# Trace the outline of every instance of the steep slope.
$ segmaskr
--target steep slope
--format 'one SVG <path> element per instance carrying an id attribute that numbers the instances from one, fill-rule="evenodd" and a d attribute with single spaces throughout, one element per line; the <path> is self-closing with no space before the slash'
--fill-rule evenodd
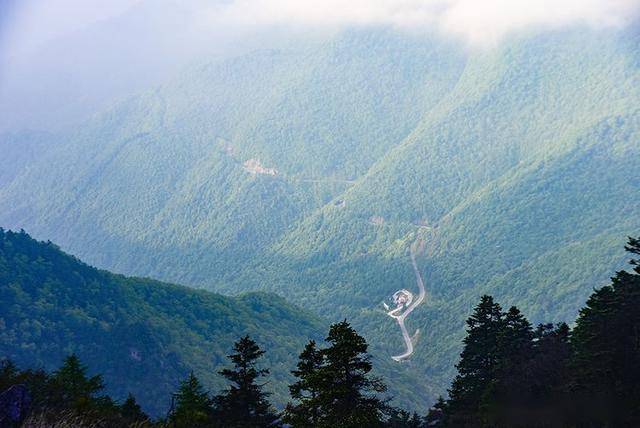
<path id="1" fill-rule="evenodd" d="M 640 228 L 640 170 L 640 66 L 637 32 L 577 29 L 526 35 L 491 50 L 464 51 L 447 42 L 404 35 L 380 29 L 344 33 L 327 42 L 294 42 L 276 51 L 260 51 L 232 60 L 194 68 L 191 74 L 122 104 L 87 125 L 0 189 L 0 225 L 29 228 L 38 236 L 50 238 L 100 266 L 172 280 L 232 293 L 250 290 L 274 291 L 305 307 L 334 318 L 347 317 L 367 336 L 378 359 L 386 362 L 404 346 L 398 326 L 383 312 L 381 303 L 401 287 L 416 291 L 408 250 L 413 242 L 425 242 L 417 261 L 428 289 L 428 298 L 406 319 L 409 331 L 421 330 L 414 355 L 407 363 L 386 365 L 382 370 L 401 400 L 422 406 L 448 384 L 467 315 L 481 293 L 490 292 L 506 304 L 515 303 L 536 321 L 573 320 L 579 304 L 622 263 L 621 243 Z"/>
<path id="2" fill-rule="evenodd" d="M 420 263 L 432 297 L 407 320 L 422 333 L 411 367 L 399 367 L 399 371 L 420 371 L 437 383 L 451 375 L 450 363 L 458 353 L 465 315 L 483 292 L 490 292 L 504 301 L 527 309 L 534 321 L 574 319 L 579 303 L 621 264 L 620 244 L 640 228 L 640 173 L 635 166 L 640 160 L 639 68 L 621 39 L 590 33 L 578 33 L 542 35 L 470 59 L 455 89 L 420 123 L 408 138 L 373 165 L 369 172 L 341 197 L 344 209 L 328 205 L 310 216 L 266 254 L 264 266 L 276 266 L 262 288 L 296 290 L 299 302 L 323 312 L 330 309 L 359 318 L 357 325 L 380 343 L 380 354 L 393 355 L 400 343 L 389 340 L 389 334 L 400 335 L 387 317 L 372 310 L 395 291 L 412 283 L 407 247 L 419 237 L 427 243 Z M 237 283 L 229 283 L 229 289 L 260 287 L 249 274 Z M 277 260 L 296 260 L 279 265 Z"/>
<path id="3" fill-rule="evenodd" d="M 32 132 L 25 131 L 21 132 L 9 133 L 0 134 L 0 162 L 0 189 L 8 185 L 18 176 L 22 174 L 35 163 L 37 164 L 40 157 L 44 153 L 50 148 L 56 144 L 56 136 L 52 134 L 43 132 Z"/>
<path id="4" fill-rule="evenodd" d="M 288 397 L 289 370 L 295 366 L 295 357 L 309 338 L 322 338 L 323 323 L 274 295 L 255 293 L 233 298 L 145 279 L 123 277 L 95 269 L 62 252 L 54 244 L 34 241 L 25 233 L 0 230 L 0 358 L 12 358 L 20 366 L 56 368 L 65 356 L 74 351 L 94 371 L 103 373 L 109 393 L 124 399 L 129 391 L 135 394 L 145 409 L 156 415 L 163 414 L 170 404 L 170 395 L 191 369 L 215 391 L 223 385 L 216 371 L 229 363 L 224 356 L 230 353 L 234 340 L 248 333 L 268 352 L 263 362 L 273 370 L 269 389 L 275 392 L 275 401 L 281 405 Z"/>
<path id="5" fill-rule="evenodd" d="M 10 227 L 26 226 L 36 236 L 46 236 L 93 263 L 129 273 L 159 276 L 166 279 L 215 287 L 214 278 L 243 269 L 246 262 L 299 221 L 345 190 L 385 152 L 405 138 L 419 120 L 421 112 L 436 103 L 455 83 L 464 63 L 463 55 L 454 53 L 446 43 L 425 44 L 421 38 L 409 39 L 388 31 L 365 31 L 344 34 L 323 42 L 291 43 L 278 50 L 261 51 L 231 60 L 194 67 L 192 72 L 153 92 L 135 97 L 98 117 L 74 135 L 66 136 L 55 150 L 0 191 L 0 223 Z M 242 167 L 250 160 L 277 171 L 275 175 L 253 174 Z M 184 265 L 198 266 L 192 270 L 184 269 Z"/>
<path id="6" fill-rule="evenodd" d="M 575 34 L 557 34 L 517 43 L 501 52 L 491 52 L 470 60 L 457 88 L 431 112 L 405 141 L 382 158 L 351 188 L 339 197 L 344 203 L 344 207 L 329 204 L 308 217 L 270 250 L 274 258 L 300 258 L 307 264 L 337 263 L 369 257 L 393 259 L 397 255 L 404 257 L 405 241 L 418 232 L 429 235 L 427 266 L 431 272 L 442 262 L 441 272 L 433 278 L 436 284 L 466 284 L 465 267 L 458 262 L 462 258 L 477 257 L 474 263 L 484 263 L 485 269 L 468 275 L 477 284 L 504 270 L 511 269 L 536 252 L 563 245 L 577 235 L 597 234 L 632 217 L 638 206 L 630 196 L 637 187 L 638 173 L 632 166 L 638 154 L 638 69 L 621 50 L 619 39 L 579 32 Z M 606 212 L 616 208 L 624 210 L 626 218 Z M 579 50 L 585 40 L 591 48 L 582 55 Z M 594 80 L 587 91 L 581 79 Z M 513 240 L 520 234 L 531 243 Z M 492 248 L 485 245 L 489 239 L 497 240 Z M 370 224 L 373 217 L 381 218 L 377 225 Z M 367 289 L 369 293 L 377 287 L 372 283 Z M 571 61 L 563 60 L 568 54 L 573 53 Z M 505 57 L 509 58 L 510 66 L 504 67 Z M 534 60 L 533 70 L 525 65 Z M 345 295 L 353 290 L 345 286 Z"/>

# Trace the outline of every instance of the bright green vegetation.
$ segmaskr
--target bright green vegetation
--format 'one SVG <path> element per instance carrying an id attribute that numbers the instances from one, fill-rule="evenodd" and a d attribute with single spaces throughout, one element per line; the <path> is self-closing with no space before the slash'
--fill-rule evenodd
<path id="1" fill-rule="evenodd" d="M 263 293 L 246 294 L 238 297 L 226 297 L 211 293 L 139 278 L 130 278 L 95 269 L 62 252 L 54 244 L 37 242 L 24 233 L 0 231 L 0 357 L 11 359 L 21 366 L 51 369 L 58 366 L 67 355 L 75 353 L 93 370 L 102 373 L 109 392 L 118 400 L 133 392 L 145 410 L 156 416 L 169 410 L 172 392 L 191 369 L 214 391 L 222 387 L 224 383 L 215 372 L 224 366 L 236 338 L 248 333 L 270 352 L 264 361 L 273 369 L 269 391 L 274 393 L 273 401 L 282 407 L 288 397 L 287 382 L 292 378 L 288 370 L 295 365 L 295 356 L 310 337 L 322 337 L 323 322 L 288 304 L 280 297 Z"/>
<path id="2" fill-rule="evenodd" d="M 323 347 L 318 347 L 314 339 L 307 342 L 292 373 L 296 380 L 288 386 L 292 399 L 280 414 L 269 402 L 270 393 L 264 391 L 270 371 L 261 363 L 266 351 L 247 335 L 235 341 L 229 367 L 218 372 L 227 382 L 227 388 L 217 395 L 211 395 L 192 371 L 179 385 L 166 418 L 150 420 L 131 394 L 121 404 L 102 394 L 104 386 L 102 375 L 90 376 L 75 354 L 69 355 L 59 369 L 50 374 L 42 370 L 19 370 L 9 359 L 0 362 L 0 391 L 4 391 L 0 413 L 0 422 L 11 427 L 40 425 L 45 421 L 56 426 L 75 426 L 209 428 L 260 428 L 288 426 L 295 428 L 358 428 L 363 427 L 396 428 L 462 428 L 576 426 L 637 426 L 640 422 L 640 368 L 637 363 L 640 356 L 638 325 L 640 321 L 640 259 L 631 259 L 632 271 L 617 271 L 610 284 L 594 291 L 580 311 L 573 330 L 565 323 L 532 325 L 516 306 L 505 311 L 490 295 L 483 295 L 466 322 L 467 327 L 456 375 L 445 399 L 441 396 L 424 417 L 389 405 L 384 380 L 371 375 L 373 365 L 366 340 L 345 320 L 331 325 Z M 626 250 L 635 257 L 640 256 L 640 239 L 629 238 Z M 20 412 L 9 411 L 20 407 Z"/>
<path id="3" fill-rule="evenodd" d="M 490 294 L 506 305 L 517 305 L 535 321 L 572 321 L 582 301 L 622 263 L 621 243 L 640 229 L 640 63 L 636 31 L 600 32 L 577 28 L 515 38 L 494 50 L 464 51 L 452 43 L 378 29 L 342 33 L 328 41 L 292 42 L 274 50 L 253 52 L 234 59 L 203 64 L 158 89 L 123 102 L 61 139 L 0 188 L 0 225 L 26 229 L 39 238 L 51 239 L 93 264 L 122 273 L 148 276 L 233 294 L 258 290 L 277 292 L 291 302 L 331 319 L 348 318 L 367 339 L 393 394 L 402 405 L 425 409 L 420 396 L 437 397 L 455 375 L 450 363 L 460 351 L 465 317 L 481 294 Z M 421 330 L 414 357 L 402 365 L 389 361 L 403 346 L 398 327 L 381 309 L 381 302 L 400 288 L 416 289 L 407 250 L 418 239 L 426 244 L 418 260 L 429 296 L 406 320 L 409 331 Z M 252 158 L 278 174 L 250 174 L 242 166 Z M 17 157 L 19 144 L 6 156 Z"/>

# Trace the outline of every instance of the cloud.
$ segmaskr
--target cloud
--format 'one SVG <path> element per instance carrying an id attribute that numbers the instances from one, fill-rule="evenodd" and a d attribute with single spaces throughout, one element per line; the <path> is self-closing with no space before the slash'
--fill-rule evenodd
<path id="1" fill-rule="evenodd" d="M 234 0 L 208 10 L 207 17 L 219 25 L 254 26 L 274 25 L 301 26 L 386 25 L 407 29 L 431 29 L 458 36 L 473 44 L 488 44 L 495 43 L 508 34 L 518 30 L 534 28 L 556 28 L 577 24 L 588 25 L 594 27 L 620 27 L 629 23 L 640 11 L 640 0 Z"/>
<path id="2" fill-rule="evenodd" d="M 89 0 L 5 0 L 5 4 L 0 9 L 5 9 L 11 16 L 4 26 L 4 34 L 0 34 L 0 38 L 11 45 L 11 49 L 17 51 L 29 51 L 58 36 L 74 32 L 95 22 L 108 19 L 125 11 L 142 0 L 111 0 L 107 1 Z M 4 1 L 0 0 L 0 5 Z M 2 14 L 0 10 L 0 18 Z"/>
<path id="3" fill-rule="evenodd" d="M 473 44 L 493 44 L 512 32 L 536 27 L 555 28 L 582 23 L 595 27 L 621 27 L 632 21 L 640 13 L 640 0 L 111 0 L 107 2 L 100 0 L 0 0 L 5 6 L 0 8 L 0 40 L 11 52 L 28 51 L 58 37 L 133 9 L 137 5 L 146 5 L 141 10 L 152 10 L 155 17 L 164 15 L 169 25 L 176 12 L 191 14 L 194 23 L 184 28 L 169 27 L 179 38 L 185 32 L 204 40 L 219 38 L 221 34 L 235 35 L 272 26 L 299 28 L 312 28 L 376 25 L 386 25 L 402 29 L 439 31 L 457 36 Z M 166 32 L 167 28 L 158 28 L 158 32 Z"/>
<path id="4" fill-rule="evenodd" d="M 289 41 L 293 37 L 324 36 L 323 32 L 307 31 L 317 29 L 341 30 L 346 27 L 380 25 L 411 31 L 439 32 L 456 37 L 472 45 L 491 46 L 517 31 L 538 28 L 559 28 L 572 25 L 587 25 L 599 28 L 616 28 L 624 26 L 638 16 L 640 0 L 108 0 L 0 0 L 0 130 L 26 127 L 39 129 L 54 128 L 78 122 L 92 112 L 100 110 L 112 100 L 161 81 L 192 61 L 228 55 Z"/>

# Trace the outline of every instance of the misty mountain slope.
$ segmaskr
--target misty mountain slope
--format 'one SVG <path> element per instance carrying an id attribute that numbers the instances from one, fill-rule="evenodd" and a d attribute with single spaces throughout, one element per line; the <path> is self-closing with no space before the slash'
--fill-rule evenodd
<path id="1" fill-rule="evenodd" d="M 210 283 L 222 272 L 238 270 L 252 253 L 273 240 L 309 212 L 320 207 L 352 185 L 349 181 L 364 173 L 371 163 L 400 141 L 415 126 L 423 107 L 434 104 L 452 84 L 465 61 L 462 55 L 448 53 L 445 45 L 425 45 L 421 39 L 410 42 L 390 32 L 364 31 L 347 34 L 321 44 L 295 46 L 282 50 L 261 52 L 218 63 L 194 68 L 193 74 L 179 78 L 156 91 L 140 95 L 93 119 L 91 123 L 65 139 L 51 156 L 0 191 L 3 224 L 10 226 L 28 225 L 35 235 L 55 228 L 53 239 L 92 262 L 122 271 L 153 275 L 199 284 Z M 207 267 L 202 272 L 184 270 L 175 249 L 186 248 L 185 253 L 194 252 L 194 264 Z M 253 160 L 277 175 L 258 174 L 255 178 L 242 167 L 245 162 Z M 202 253 L 212 255 L 199 264 Z M 215 267 L 217 259 L 226 261 Z"/>
<path id="2" fill-rule="evenodd" d="M 403 144 L 372 167 L 362 185 L 352 190 L 357 206 L 377 210 L 376 214 L 394 220 L 412 222 L 420 219 L 436 222 L 474 192 L 523 163 L 541 157 L 550 158 L 572 148 L 582 132 L 605 118 L 628 113 L 633 110 L 640 96 L 638 68 L 629 66 L 626 57 L 615 53 L 616 40 L 578 32 L 567 34 L 546 35 L 505 46 L 502 52 L 479 53 L 479 58 L 472 58 L 453 92 L 425 117 Z M 580 50 L 585 42 L 590 48 Z"/>
<path id="3" fill-rule="evenodd" d="M 420 372 L 434 383 L 445 383 L 454 372 L 451 363 L 457 357 L 465 318 L 482 293 L 490 293 L 505 305 L 519 304 L 534 322 L 553 321 L 571 321 L 575 316 L 582 300 L 596 287 L 606 282 L 611 273 L 625 264 L 620 249 L 626 236 L 639 229 L 640 204 L 635 196 L 640 185 L 640 176 L 634 166 L 640 161 L 638 144 L 622 146 L 628 141 L 639 141 L 637 115 L 624 128 L 622 117 L 612 122 L 619 125 L 617 138 L 608 135 L 611 129 L 606 123 L 591 130 L 599 139 L 608 134 L 607 142 L 593 145 L 586 150 L 575 150 L 555 162 L 542 164 L 519 180 L 513 179 L 484 192 L 484 197 L 468 203 L 436 229 L 408 233 L 407 242 L 420 235 L 426 240 L 426 254 L 421 259 L 422 270 L 430 295 L 426 303 L 414 311 L 408 321 L 410 331 L 420 328 L 421 334 L 411 365 L 398 366 L 398 371 L 408 373 Z M 267 284 L 289 290 L 289 297 L 300 296 L 295 300 L 320 311 L 339 311 L 368 333 L 373 348 L 382 355 L 394 355 L 402 346 L 397 326 L 379 310 L 381 301 L 400 288 L 415 289 L 407 254 L 390 247 L 383 260 L 363 257 L 341 263 L 327 263 L 322 269 L 322 258 L 311 259 L 320 265 L 305 269 L 304 261 L 294 265 L 290 274 L 299 288 L 269 280 Z M 327 279 L 326 271 L 339 273 L 335 279 Z M 298 268 L 307 274 L 293 274 Z"/>
<path id="4" fill-rule="evenodd" d="M 389 364 L 381 369 L 401 402 L 423 407 L 448 384 L 464 328 L 464 318 L 483 292 L 490 292 L 506 304 L 518 304 L 533 321 L 572 320 L 579 304 L 621 264 L 621 243 L 640 228 L 639 188 L 640 76 L 635 31 L 605 32 L 577 29 L 516 37 L 495 49 L 464 51 L 446 42 L 416 39 L 379 29 L 343 33 L 326 42 L 295 41 L 276 50 L 259 51 L 226 61 L 197 66 L 188 74 L 114 107 L 71 135 L 0 188 L 0 225 L 28 228 L 35 236 L 50 238 L 98 266 L 234 293 L 250 290 L 271 290 L 302 306 L 335 319 L 349 317 L 370 341 L 375 357 Z M 405 364 L 391 364 L 390 357 L 403 349 L 399 328 L 383 311 L 381 303 L 400 288 L 416 289 L 408 248 L 420 239 L 425 245 L 417 260 L 430 296 L 406 321 L 410 331 L 421 329 L 415 355 Z"/>
<path id="5" fill-rule="evenodd" d="M 121 400 L 131 391 L 146 410 L 155 415 L 165 414 L 170 404 L 170 395 L 192 369 L 214 392 L 225 385 L 216 372 L 228 363 L 226 356 L 239 336 L 249 333 L 267 352 L 263 363 L 271 368 L 273 376 L 268 388 L 275 393 L 274 398 L 281 406 L 288 398 L 289 370 L 295 366 L 295 357 L 309 338 L 322 338 L 325 323 L 274 295 L 255 293 L 232 298 L 146 279 L 130 278 L 95 269 L 62 252 L 54 244 L 34 241 L 27 234 L 0 230 L 0 339 L 0 357 L 12 359 L 21 366 L 55 369 L 69 353 L 75 352 L 93 371 L 103 373 L 108 391 Z"/>
<path id="6" fill-rule="evenodd" d="M 25 131 L 21 132 L 4 133 L 0 135 L 0 163 L 0 187 L 8 186 L 18 175 L 23 174 L 26 169 L 30 168 L 32 164 L 50 148 L 56 144 L 56 139 L 55 135 L 44 132 L 36 133 L 34 132 Z"/>
<path id="7" fill-rule="evenodd" d="M 171 129 L 182 129 L 186 124 L 217 133 L 244 159 L 255 157 L 289 175 L 298 178 L 358 178 L 382 154 L 406 137 L 418 121 L 422 112 L 435 104 L 455 83 L 464 66 L 465 57 L 443 42 L 425 43 L 422 38 L 403 37 L 387 30 L 347 32 L 323 43 L 291 43 L 279 49 L 255 52 L 218 64 L 211 64 L 198 70 L 185 81 L 178 81 L 166 89 L 169 99 L 178 103 L 167 113 Z"/>
<path id="8" fill-rule="evenodd" d="M 321 312 L 336 311 L 350 318 L 373 339 L 373 347 L 383 355 L 393 355 L 401 344 L 389 338 L 396 324 L 375 308 L 396 290 L 414 284 L 405 248 L 420 235 L 427 243 L 421 266 L 433 300 L 416 310 L 407 324 L 423 331 L 411 368 L 400 366 L 399 371 L 420 371 L 428 378 L 445 383 L 460 346 L 465 316 L 483 292 L 490 292 L 504 302 L 522 307 L 534 321 L 573 319 L 581 301 L 621 265 L 620 244 L 640 227 L 640 207 L 636 195 L 640 185 L 638 169 L 640 133 L 638 69 L 614 48 L 618 40 L 588 40 L 595 52 L 575 53 L 585 34 L 568 38 L 561 34 L 559 42 L 541 41 L 542 47 L 533 42 L 504 49 L 513 61 L 514 50 L 524 65 L 535 52 L 537 70 L 516 66 L 507 74 L 498 62 L 497 71 L 483 76 L 466 75 L 482 93 L 471 91 L 468 99 L 445 101 L 448 105 L 426 115 L 425 124 L 389 153 L 341 197 L 345 207 L 325 206 L 278 242 L 254 270 L 272 272 L 267 281 L 251 282 L 251 273 L 225 285 L 228 290 L 259 287 L 296 296 L 296 301 Z M 487 70 L 484 58 L 471 66 L 472 70 Z M 478 84 L 485 77 L 498 80 L 486 85 Z M 559 59 L 574 51 L 572 62 Z M 385 221 L 371 224 L 376 215 Z M 580 78 L 594 81 L 585 86 Z M 288 264 L 277 260 L 294 260 Z"/>
<path id="9" fill-rule="evenodd" d="M 450 115 L 433 123 L 423 125 L 424 130 L 415 133 L 373 167 L 368 174 L 342 196 L 345 208 L 328 206 L 308 219 L 275 248 L 284 254 L 338 260 L 349 254 L 356 257 L 363 252 L 384 250 L 419 224 L 429 227 L 448 224 L 463 207 L 483 198 L 495 196 L 496 189 L 524 180 L 534 181 L 540 178 L 540 164 L 559 164 L 566 155 L 577 156 L 594 144 L 612 148 L 611 156 L 617 151 L 632 154 L 637 138 L 637 111 L 635 106 L 640 94 L 633 84 L 638 78 L 638 70 L 627 66 L 625 57 L 609 57 L 616 40 L 601 41 L 596 53 L 586 52 L 584 58 L 577 54 L 574 62 L 557 61 L 570 50 L 576 51 L 585 35 L 580 33 L 565 40 L 565 35 L 555 35 L 561 39 L 553 43 L 543 39 L 541 48 L 536 44 L 506 48 L 507 53 L 516 50 L 522 63 L 535 53 L 537 62 L 547 66 L 549 72 L 535 71 L 550 77 L 543 81 L 529 75 L 528 70 L 515 64 L 516 76 L 501 76 L 482 97 L 472 92 L 468 99 L 447 102 L 463 106 L 452 109 Z M 477 218 L 469 217 L 464 222 L 488 220 L 505 221 L 500 215 L 504 202 L 518 204 L 527 194 L 520 194 L 512 200 L 506 198 Z M 580 82 L 579 75 L 605 78 L 586 93 L 583 84 L 560 84 L 573 72 L 571 83 Z M 368 221 L 373 216 L 383 217 L 386 223 L 379 228 L 371 227 Z M 593 195 L 591 203 L 610 196 L 602 189 Z M 537 51 L 557 45 L 560 52 L 549 51 L 546 58 Z M 518 230 L 520 218 L 515 216 L 505 223 Z M 585 168 L 582 180 L 599 179 L 588 175 L 596 172 Z M 533 196 L 550 197 L 544 191 L 532 188 Z M 523 87 L 534 86 L 537 90 L 519 91 L 516 85 Z M 623 156 L 613 156 L 612 165 L 624 160 Z M 555 96 L 558 107 L 549 106 L 549 100 Z M 591 214 L 597 218 L 607 216 L 604 211 Z M 579 117 L 580 121 L 560 120 L 565 117 Z M 450 232 L 441 233 L 437 235 L 449 240 Z M 478 76 L 468 76 L 469 80 L 478 83 Z M 600 207 L 582 204 L 586 210 Z M 558 196 L 559 189 L 555 189 L 550 196 Z M 626 117 L 616 117 L 622 112 L 628 112 Z M 526 97 L 512 96 L 521 91 Z M 532 238 L 540 234 L 532 230 Z M 509 100 L 516 104 L 504 106 Z M 585 63 L 591 67 L 575 65 Z M 597 231 L 593 222 L 590 227 Z"/>
<path id="10" fill-rule="evenodd" d="M 640 150 L 637 143 L 640 139 L 640 114 L 604 120 L 579 138 L 574 149 L 559 158 L 543 160 L 486 189 L 466 206 L 461 206 L 438 231 L 439 241 L 434 250 L 433 259 L 443 261 L 463 257 L 479 269 L 469 276 L 475 282 L 484 282 L 488 274 L 497 271 L 508 271 L 523 261 L 554 248 L 560 248 L 569 243 L 606 232 L 625 233 L 623 225 L 631 226 L 640 207 L 638 199 L 634 197 L 640 185 L 640 175 L 634 166 L 640 159 Z M 464 269 L 449 265 L 442 268 L 459 282 L 465 283 Z M 465 229 L 465 225 L 474 225 L 474 233 L 470 236 Z M 489 261 L 500 264 L 482 266 Z"/>

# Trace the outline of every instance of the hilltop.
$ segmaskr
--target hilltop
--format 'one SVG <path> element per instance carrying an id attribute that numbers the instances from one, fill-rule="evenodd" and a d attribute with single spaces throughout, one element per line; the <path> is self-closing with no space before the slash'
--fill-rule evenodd
<path id="1" fill-rule="evenodd" d="M 51 370 L 59 366 L 64 358 L 74 352 L 90 365 L 91 369 L 104 374 L 109 393 L 121 400 L 133 392 L 145 409 L 155 416 L 162 415 L 169 409 L 171 394 L 192 369 L 213 391 L 223 386 L 216 370 L 224 367 L 235 340 L 242 335 L 249 334 L 269 350 L 265 360 L 272 369 L 272 381 L 268 389 L 275 393 L 273 400 L 281 406 L 288 400 L 287 384 L 292 378 L 289 371 L 295 364 L 295 358 L 309 338 L 321 338 L 326 324 L 317 318 L 289 304 L 279 297 L 269 293 L 252 293 L 231 297 L 141 278 L 131 278 L 96 269 L 63 252 L 51 242 L 38 242 L 22 231 L 18 233 L 0 230 L 0 355 L 24 366 Z"/>

